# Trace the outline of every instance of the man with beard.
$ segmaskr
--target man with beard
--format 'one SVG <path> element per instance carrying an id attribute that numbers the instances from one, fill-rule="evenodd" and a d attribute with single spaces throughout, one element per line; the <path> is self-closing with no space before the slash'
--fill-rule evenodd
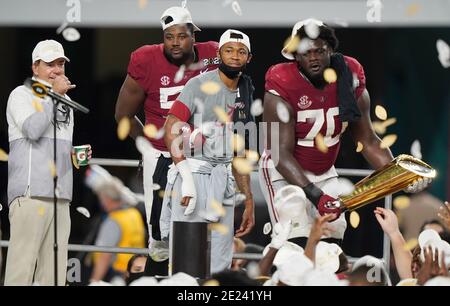
<path id="1" fill-rule="evenodd" d="M 175 166 L 169 171 L 163 211 L 162 220 L 171 220 L 171 222 L 219 222 L 227 227 L 228 233 L 211 231 L 211 273 L 219 272 L 230 267 L 232 260 L 235 182 L 240 191 L 246 196 L 245 206 L 240 227 L 236 230 L 236 237 L 241 237 L 249 233 L 254 225 L 254 205 L 251 192 L 249 175 L 240 173 L 231 164 L 234 154 L 231 144 L 233 125 L 229 123 L 225 124 L 223 118 L 218 118 L 217 113 L 228 113 L 229 118 L 235 122 L 252 121 L 249 108 L 252 101 L 253 87 L 250 78 L 242 73 L 251 59 L 250 39 L 247 35 L 239 31 L 229 29 L 223 33 L 220 39 L 218 55 L 221 61 L 219 69 L 205 73 L 190 80 L 172 106 L 165 124 L 165 142 L 171 153 Z M 198 137 L 202 138 L 202 150 L 198 150 L 191 155 L 189 147 L 183 146 L 183 153 L 177 149 L 180 140 L 179 131 L 187 123 L 201 132 Z M 213 84 L 216 89 L 214 93 L 204 88 Z M 167 206 L 171 209 L 171 216 L 165 216 Z M 164 238 L 168 232 L 161 225 L 161 230 Z M 201 108 L 196 101 L 204 101 Z M 195 239 L 195 237 L 186 237 L 186 239 Z"/>
<path id="2" fill-rule="evenodd" d="M 200 74 L 218 67 L 217 48 L 217 42 L 196 43 L 194 31 L 201 31 L 192 21 L 191 14 L 186 8 L 178 7 L 171 7 L 163 13 L 160 20 L 162 26 L 164 43 L 156 45 L 146 45 L 132 52 L 128 68 L 128 74 L 121 88 L 116 105 L 115 117 L 117 122 L 127 116 L 131 121 L 131 129 L 130 136 L 135 139 L 139 136 L 143 136 L 143 124 L 136 115 L 143 105 L 145 116 L 145 125 L 153 124 L 159 131 L 163 127 L 168 111 L 188 80 Z M 148 138 L 153 147 L 152 152 L 146 152 L 143 157 L 144 172 L 143 176 L 146 216 L 149 232 L 150 257 L 147 262 L 146 271 L 147 275 L 167 275 L 167 256 L 164 244 L 160 242 L 161 238 L 159 225 L 162 203 L 162 199 L 158 194 L 159 190 L 154 191 L 152 185 L 158 184 L 163 191 L 167 182 L 167 172 L 172 160 L 161 136 L 153 136 L 156 138 Z"/>
<path id="3" fill-rule="evenodd" d="M 335 218 L 330 222 L 332 232 L 327 242 L 341 244 L 346 226 L 346 221 L 339 208 L 331 204 L 340 195 L 336 171 L 334 165 L 340 148 L 340 138 L 347 126 L 355 143 L 360 142 L 363 146 L 362 154 L 374 169 L 379 169 L 393 159 L 391 151 L 387 148 L 380 148 L 380 140 L 373 130 L 370 117 L 370 98 L 365 85 L 365 77 L 363 67 L 356 59 L 335 52 L 338 42 L 333 29 L 318 20 L 309 19 L 296 23 L 292 31 L 291 40 L 299 42 L 292 53 L 289 45 L 282 50 L 282 56 L 293 61 L 272 66 L 266 74 L 263 121 L 268 123 L 266 149 L 261 158 L 259 175 L 261 188 L 267 202 L 272 224 L 279 222 L 280 210 L 284 209 L 274 202 L 275 195 L 284 185 L 293 184 L 302 188 L 295 192 L 296 198 L 303 198 L 304 202 L 297 200 L 298 206 L 294 220 L 290 240 L 304 247 L 315 217 L 319 214 L 335 214 Z M 426 187 L 429 181 L 423 179 L 406 188 L 410 192 L 416 192 Z M 325 81 L 324 72 L 333 74 L 333 70 L 337 74 L 337 81 Z M 278 124 L 278 135 L 271 131 L 271 124 Z M 321 135 L 326 148 L 318 150 Z"/>

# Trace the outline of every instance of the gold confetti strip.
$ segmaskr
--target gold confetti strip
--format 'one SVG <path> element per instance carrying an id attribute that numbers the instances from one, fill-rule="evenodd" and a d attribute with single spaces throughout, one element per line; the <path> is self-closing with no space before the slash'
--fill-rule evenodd
<path id="1" fill-rule="evenodd" d="M 362 143 L 358 141 L 357 144 L 356 152 L 358 152 L 358 153 L 363 151 L 364 147 Z"/>
<path id="2" fill-rule="evenodd" d="M 221 223 L 212 223 L 208 224 L 208 229 L 211 231 L 216 231 L 223 235 L 224 235 L 228 234 L 229 230 L 229 228 L 225 225 Z"/>
<path id="3" fill-rule="evenodd" d="M 234 134 L 233 136 L 232 143 L 232 147 L 233 151 L 237 152 L 241 152 L 245 147 L 245 141 L 243 137 L 238 134 Z"/>
<path id="4" fill-rule="evenodd" d="M 214 199 L 212 199 L 211 204 L 211 206 L 216 213 L 221 217 L 224 217 L 226 215 L 226 211 L 221 203 Z"/>
<path id="5" fill-rule="evenodd" d="M 56 167 L 53 161 L 51 159 L 49 162 L 49 167 L 50 173 L 52 177 L 56 177 L 57 173 Z"/>
<path id="6" fill-rule="evenodd" d="M 287 38 L 285 41 L 283 49 L 288 53 L 293 53 L 297 51 L 300 41 L 299 37 L 296 35 L 297 36 Z"/>
<path id="7" fill-rule="evenodd" d="M 117 134 L 119 139 L 121 140 L 125 140 L 129 134 L 131 129 L 131 125 L 130 120 L 128 117 L 123 117 L 119 122 L 117 129 Z"/>
<path id="8" fill-rule="evenodd" d="M 350 223 L 352 227 L 356 229 L 359 226 L 360 222 L 360 218 L 359 214 L 355 211 L 352 211 L 349 218 L 350 219 Z"/>
<path id="9" fill-rule="evenodd" d="M 220 286 L 219 280 L 218 282 L 216 279 L 211 279 L 207 281 L 202 285 L 205 286 Z"/>
<path id="10" fill-rule="evenodd" d="M 151 138 L 155 139 L 157 137 L 158 131 L 157 127 L 153 124 L 147 124 L 143 129 L 144 134 L 149 138 Z"/>
<path id="11" fill-rule="evenodd" d="M 418 244 L 418 240 L 415 238 L 411 239 L 409 239 L 403 246 L 404 250 L 410 251 L 414 249 Z"/>
<path id="12" fill-rule="evenodd" d="M 217 117 L 222 123 L 226 123 L 230 122 L 230 119 L 228 115 L 221 107 L 217 106 L 215 106 L 214 109 L 213 109 Z"/>
<path id="13" fill-rule="evenodd" d="M 249 161 L 254 162 L 258 162 L 259 160 L 259 156 L 258 152 L 250 150 L 247 150 L 246 153 L 246 157 Z"/>
<path id="14" fill-rule="evenodd" d="M 148 4 L 148 0 L 138 0 L 138 5 L 139 9 L 144 9 L 146 8 Z"/>
<path id="15" fill-rule="evenodd" d="M 324 70 L 323 75 L 325 81 L 329 83 L 333 83 L 337 81 L 337 75 L 334 69 L 330 68 L 328 68 Z"/>
<path id="16" fill-rule="evenodd" d="M 43 216 L 45 213 L 45 208 L 43 207 L 38 207 L 38 214 L 39 216 Z"/>
<path id="17" fill-rule="evenodd" d="M 34 109 L 38 112 L 43 112 L 43 106 L 41 102 L 37 99 L 33 99 L 32 101 L 32 105 Z"/>
<path id="18" fill-rule="evenodd" d="M 412 17 L 416 15 L 420 10 L 421 8 L 420 4 L 416 3 L 412 3 L 414 4 L 411 4 L 407 7 L 406 14 L 408 17 Z"/>
<path id="19" fill-rule="evenodd" d="M 217 94 L 220 90 L 221 89 L 220 85 L 216 82 L 212 81 L 208 81 L 203 83 L 202 82 L 201 88 L 200 86 L 201 91 L 208 95 L 213 95 Z"/>
<path id="20" fill-rule="evenodd" d="M 383 126 L 386 128 L 390 126 L 391 125 L 395 124 L 397 120 L 394 116 L 393 118 L 390 118 L 382 122 Z"/>
<path id="21" fill-rule="evenodd" d="M 382 135 L 386 133 L 386 129 L 385 124 L 382 124 L 386 121 L 382 122 L 378 121 L 374 121 L 373 120 L 372 125 L 375 131 L 378 135 Z"/>
<path id="22" fill-rule="evenodd" d="M 316 147 L 319 151 L 323 153 L 327 153 L 328 152 L 328 148 L 325 143 L 324 138 L 319 132 L 315 138 L 315 143 Z"/>
<path id="23" fill-rule="evenodd" d="M 405 209 L 410 206 L 410 198 L 407 196 L 401 195 L 403 196 L 398 196 L 394 199 L 393 204 L 395 208 L 399 210 L 404 209 Z"/>
<path id="24" fill-rule="evenodd" d="M 78 161 L 76 157 L 76 154 L 74 153 L 72 154 L 71 154 L 73 166 L 77 169 L 81 168 L 80 167 L 78 163 Z"/>
<path id="25" fill-rule="evenodd" d="M 166 191 L 164 190 L 159 190 L 158 195 L 160 198 L 164 198 Z M 174 191 L 172 191 L 171 195 L 169 192 L 169 196 L 171 197 L 175 197 L 176 196 L 176 192 Z"/>
<path id="26" fill-rule="evenodd" d="M 385 136 L 382 140 L 380 144 L 380 148 L 385 149 L 390 147 L 394 144 L 397 139 L 397 135 L 393 134 L 388 134 L 390 135 Z"/>
<path id="27" fill-rule="evenodd" d="M 387 119 L 387 113 L 386 109 L 382 106 L 381 105 L 377 105 L 375 108 L 375 114 L 379 119 L 384 121 L 385 120 Z"/>
<path id="28" fill-rule="evenodd" d="M 0 161 L 8 161 L 8 154 L 2 149 L 0 149 Z"/>
<path id="29" fill-rule="evenodd" d="M 234 158 L 232 163 L 234 168 L 242 175 L 246 175 L 251 173 L 254 170 L 250 161 L 244 158 L 240 157 L 235 157 L 237 158 Z"/>

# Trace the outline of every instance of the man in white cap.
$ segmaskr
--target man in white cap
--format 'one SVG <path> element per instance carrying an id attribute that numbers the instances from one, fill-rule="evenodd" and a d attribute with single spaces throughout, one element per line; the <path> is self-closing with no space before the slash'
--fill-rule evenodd
<path id="1" fill-rule="evenodd" d="M 69 203 L 72 198 L 72 164 L 71 160 L 72 138 L 74 123 L 73 111 L 65 105 L 59 104 L 55 119 L 53 115 L 53 103 L 49 97 L 38 98 L 28 87 L 22 85 L 14 89 L 10 94 L 7 105 L 7 118 L 9 133 L 10 150 L 8 164 L 8 196 L 10 224 L 10 244 L 8 250 L 5 280 L 5 285 L 30 285 L 34 282 L 40 285 L 54 285 L 54 234 L 53 230 L 54 222 L 54 181 L 52 173 L 54 125 L 57 124 L 57 156 L 56 173 L 58 177 L 57 195 L 58 199 L 57 211 L 58 265 L 58 285 L 66 285 L 67 249 L 71 224 L 69 212 Z M 60 95 L 66 95 L 67 91 L 75 87 L 65 75 L 65 63 L 69 61 L 61 44 L 53 40 L 45 40 L 38 43 L 32 53 L 32 62 L 33 80 L 41 83 Z"/>
<path id="2" fill-rule="evenodd" d="M 145 125 L 153 124 L 159 131 L 163 127 L 168 111 L 188 80 L 200 74 L 217 68 L 218 64 L 217 52 L 218 46 L 217 42 L 210 41 L 202 43 L 195 42 L 195 32 L 200 30 L 193 22 L 190 12 L 186 8 L 180 7 L 170 7 L 161 16 L 160 20 L 163 32 L 163 44 L 146 45 L 134 51 L 131 56 L 126 77 L 117 99 L 115 116 L 118 123 L 123 117 L 128 117 L 131 121 L 131 129 L 130 136 L 135 139 L 139 136 L 144 136 L 143 129 L 144 125 L 136 115 L 143 106 L 145 114 Z M 157 184 L 164 191 L 167 181 L 167 174 L 168 168 L 172 161 L 161 135 L 153 138 L 147 137 L 154 149 L 143 156 L 144 171 L 143 175 L 146 213 L 149 235 L 150 258 L 158 261 L 163 260 L 160 264 L 148 259 L 146 270 L 149 275 L 157 275 L 167 274 L 167 259 L 157 255 L 160 248 L 164 248 L 161 239 L 159 223 L 162 204 L 162 199 L 158 194 L 159 190 L 153 190 L 152 184 Z M 157 271 L 149 271 L 149 267 L 156 267 L 161 266 Z"/>
<path id="3" fill-rule="evenodd" d="M 211 273 L 219 272 L 231 266 L 234 222 L 234 183 L 235 179 L 239 189 L 246 197 L 244 210 L 240 227 L 236 232 L 236 237 L 241 237 L 249 233 L 254 225 L 254 205 L 250 185 L 250 178 L 248 174 L 239 173 L 231 164 L 234 154 L 231 144 L 233 125 L 223 123 L 224 119 L 218 119 L 217 113 L 226 113 L 232 122 L 251 121 L 250 106 L 252 102 L 253 88 L 250 78 L 242 74 L 251 59 L 251 49 L 249 37 L 241 31 L 231 29 L 224 32 L 220 38 L 218 55 L 221 61 L 219 69 L 205 73 L 190 80 L 186 85 L 170 109 L 165 125 L 165 133 L 164 140 L 170 149 L 175 166 L 169 172 L 168 177 L 169 181 L 163 203 L 171 208 L 171 222 L 219 222 L 227 226 L 228 232 L 224 233 L 212 231 L 211 237 Z M 204 131 L 205 126 L 212 126 L 208 133 L 203 133 L 204 141 L 202 150 L 191 155 L 189 148 L 183 147 L 183 152 L 177 151 L 180 127 L 187 123 L 194 128 Z M 213 92 L 205 90 L 203 84 L 213 84 L 218 88 Z M 203 101 L 203 107 L 199 107 L 195 100 Z M 221 209 L 213 208 L 213 203 L 223 208 L 223 214 Z M 174 191 L 172 196 L 168 196 L 172 187 Z M 195 237 L 186 237 L 186 239 L 195 239 Z"/>
<path id="4" fill-rule="evenodd" d="M 370 98 L 365 85 L 365 75 L 362 65 L 355 59 L 336 52 L 338 41 L 332 29 L 319 20 L 309 19 L 295 23 L 292 31 L 291 42 L 282 51 L 282 55 L 291 62 L 274 65 L 266 73 L 263 121 L 268 122 L 266 148 L 260 161 L 260 186 L 267 202 L 272 224 L 277 224 L 279 217 L 274 202 L 274 196 L 279 189 L 289 184 L 302 187 L 310 208 L 308 218 L 313 219 L 319 214 L 335 214 L 335 220 L 331 220 L 335 231 L 328 237 L 331 243 L 341 244 L 346 226 L 346 221 L 339 208 L 334 204 L 339 194 L 337 175 L 334 165 L 339 152 L 341 136 L 348 126 L 355 144 L 362 143 L 362 153 L 373 168 L 378 169 L 390 162 L 393 158 L 391 151 L 387 148 L 380 146 L 381 141 L 374 131 L 370 117 Z M 408 187 L 407 191 L 416 192 L 426 187 L 429 181 L 421 180 Z M 307 236 L 303 233 L 290 240 L 302 246 L 306 244 Z M 278 127 L 278 133 L 272 133 L 272 124 Z"/>

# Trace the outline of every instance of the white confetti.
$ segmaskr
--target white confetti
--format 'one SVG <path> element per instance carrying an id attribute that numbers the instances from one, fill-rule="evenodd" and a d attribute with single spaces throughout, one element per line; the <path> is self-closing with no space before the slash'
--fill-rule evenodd
<path id="1" fill-rule="evenodd" d="M 176 73 L 174 79 L 174 83 L 179 83 L 184 77 L 185 72 L 185 68 L 186 68 L 184 64 L 180 66 L 179 69 Z"/>
<path id="2" fill-rule="evenodd" d="M 335 18 L 333 21 L 335 25 L 342 27 L 349 27 L 349 22 L 338 18 Z"/>
<path id="3" fill-rule="evenodd" d="M 242 193 L 236 193 L 235 196 L 235 204 L 236 206 L 241 204 L 246 200 L 246 196 Z"/>
<path id="4" fill-rule="evenodd" d="M 3 207 L 1 203 L 0 204 L 0 211 L 2 211 Z"/>
<path id="5" fill-rule="evenodd" d="M 450 66 L 450 49 L 449 45 L 443 40 L 439 39 L 436 42 L 436 46 L 438 53 L 438 58 L 441 64 L 444 68 L 449 68 Z"/>
<path id="6" fill-rule="evenodd" d="M 341 194 L 342 195 L 346 195 L 351 194 L 354 190 L 355 188 L 353 183 L 349 179 L 343 178 L 338 178 L 339 190 Z"/>
<path id="7" fill-rule="evenodd" d="M 297 52 L 301 54 L 306 53 L 307 53 L 307 51 L 314 47 L 314 41 L 308 38 L 303 38 L 298 45 Z"/>
<path id="8" fill-rule="evenodd" d="M 272 223 L 268 222 L 264 225 L 263 229 L 263 233 L 264 235 L 268 235 L 271 232 L 272 228 L 271 224 Z"/>
<path id="9" fill-rule="evenodd" d="M 162 139 L 165 133 L 165 132 L 164 128 L 162 128 L 158 130 L 155 136 L 155 139 Z"/>
<path id="10" fill-rule="evenodd" d="M 90 212 L 84 207 L 77 207 L 76 209 L 79 213 L 83 214 L 86 218 L 90 218 Z"/>
<path id="11" fill-rule="evenodd" d="M 64 31 L 62 33 L 63 36 L 66 41 L 73 42 L 79 40 L 81 36 L 78 30 L 72 27 L 71 27 L 64 29 Z"/>
<path id="12" fill-rule="evenodd" d="M 68 22 L 66 21 L 65 21 L 57 28 L 56 33 L 57 34 L 59 34 L 57 35 L 61 34 L 62 31 L 68 26 Z"/>
<path id="13" fill-rule="evenodd" d="M 410 150 L 413 157 L 420 159 L 422 159 L 421 146 L 419 140 L 415 140 L 412 144 L 411 146 L 411 150 Z"/>
<path id="14" fill-rule="evenodd" d="M 254 279 L 260 276 L 260 271 L 259 264 L 255 262 L 250 262 L 247 266 L 247 276 L 252 279 Z"/>
<path id="15" fill-rule="evenodd" d="M 276 111 L 279 118 L 283 123 L 288 123 L 290 119 L 290 117 L 289 112 L 287 108 L 284 104 L 283 102 L 279 102 L 276 107 Z"/>
<path id="16" fill-rule="evenodd" d="M 313 39 L 314 41 L 319 36 L 320 32 L 319 26 L 314 22 L 310 22 L 306 24 L 304 28 L 305 32 L 309 38 Z"/>
<path id="17" fill-rule="evenodd" d="M 251 115 L 255 117 L 260 116 L 263 112 L 264 111 L 262 101 L 261 99 L 255 99 L 251 105 L 250 111 Z"/>
<path id="18" fill-rule="evenodd" d="M 160 190 L 161 188 L 162 187 L 158 184 L 154 183 L 152 185 L 152 189 L 155 190 Z"/>
<path id="19" fill-rule="evenodd" d="M 232 8 L 236 15 L 241 16 L 242 16 L 242 11 L 238 1 L 233 1 L 231 5 Z"/>

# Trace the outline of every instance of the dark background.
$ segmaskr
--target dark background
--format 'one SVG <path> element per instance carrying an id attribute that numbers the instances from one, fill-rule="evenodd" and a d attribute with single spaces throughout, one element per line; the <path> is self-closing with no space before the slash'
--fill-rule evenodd
<path id="1" fill-rule="evenodd" d="M 367 79 L 367 85 L 372 101 L 372 113 L 376 104 L 382 104 L 388 111 L 388 117 L 397 117 L 397 123 L 388 129 L 388 133 L 394 133 L 400 136 L 392 148 L 394 155 L 409 153 L 411 144 L 416 138 L 421 141 L 423 158 L 440 172 L 430 191 L 441 200 L 448 198 L 448 146 L 450 86 L 449 70 L 442 67 L 437 57 L 436 42 L 438 37 L 450 43 L 450 28 L 340 28 L 336 30 L 340 42 L 339 52 L 355 57 L 364 66 Z M 125 75 L 130 53 L 135 49 L 145 44 L 159 43 L 162 39 L 161 29 L 80 28 L 81 39 L 75 42 L 67 42 L 51 28 L 0 28 L 0 58 L 3 72 L 0 76 L 0 147 L 8 152 L 8 137 L 5 110 L 9 93 L 31 75 L 31 52 L 38 41 L 45 39 L 55 39 L 63 43 L 66 54 L 72 61 L 66 65 L 66 74 L 77 87 L 69 93 L 72 99 L 91 109 L 89 115 L 76 114 L 75 120 L 74 145 L 88 143 L 93 145 L 94 157 L 111 158 L 138 159 L 139 155 L 131 139 L 122 142 L 117 139 L 114 112 L 116 99 Z M 283 43 L 291 32 L 290 28 L 247 28 L 241 29 L 251 37 L 253 60 L 248 66 L 248 72 L 253 78 L 256 88 L 255 98 L 262 98 L 264 89 L 264 74 L 271 65 L 284 61 L 280 53 Z M 356 230 L 349 226 L 346 235 L 344 251 L 353 257 L 368 254 L 382 257 L 382 232 L 372 213 L 374 204 L 360 210 L 361 224 Z M 84 185 L 82 180 L 85 169 L 74 170 L 74 194 L 71 211 L 72 221 L 71 243 L 80 243 L 84 241 L 95 218 L 87 219 L 74 209 L 79 206 L 85 207 L 95 216 L 99 211 L 97 200 Z M 355 148 L 348 136 L 344 137 L 337 166 L 343 168 L 369 168 L 362 155 L 355 152 Z M 9 239 L 8 209 L 6 196 L 7 180 L 7 163 L 0 162 L 0 202 L 3 206 L 0 216 L 3 240 Z M 254 232 L 244 240 L 266 245 L 268 238 L 262 235 L 262 227 L 269 220 L 265 203 L 257 203 L 257 225 Z M 123 179 L 134 191 L 141 191 L 140 181 L 135 168 L 108 167 L 109 171 Z M 218 40 L 224 28 L 205 28 L 197 34 L 197 41 Z"/>

